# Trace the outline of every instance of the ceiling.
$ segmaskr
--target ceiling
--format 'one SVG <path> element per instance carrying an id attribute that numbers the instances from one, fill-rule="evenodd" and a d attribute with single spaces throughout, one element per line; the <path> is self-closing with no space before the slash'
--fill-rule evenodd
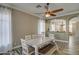
<path id="1" fill-rule="evenodd" d="M 42 13 L 43 12 L 44 13 L 45 12 L 45 8 L 44 7 L 46 5 L 46 3 L 11 3 L 9 4 L 12 7 L 22 11 L 31 14 L 31 15 L 34 15 L 39 17 L 43 17 L 43 14 L 35 14 L 35 13 Z M 72 13 L 77 11 L 79 11 L 79 3 L 50 3 L 49 7 L 51 10 L 58 9 L 58 8 L 64 8 L 64 11 L 55 14 L 57 15 L 56 17 L 58 16 L 64 15 L 69 13 Z M 36 8 L 37 5 L 41 5 L 42 7 L 41 8 Z M 55 16 L 54 17 L 55 17 Z M 53 17 L 52 18 L 53 18 Z"/>

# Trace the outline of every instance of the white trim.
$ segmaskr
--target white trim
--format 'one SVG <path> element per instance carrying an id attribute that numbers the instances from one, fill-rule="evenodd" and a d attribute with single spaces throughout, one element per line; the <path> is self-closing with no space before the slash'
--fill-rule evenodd
<path id="1" fill-rule="evenodd" d="M 55 41 L 64 42 L 64 43 L 68 43 L 70 41 L 60 40 L 56 39 Z"/>
<path id="2" fill-rule="evenodd" d="M 11 9 L 10 21 L 10 26 L 9 24 L 10 28 L 10 34 L 11 46 L 11 50 L 13 46 L 13 40 L 12 29 L 12 11 Z"/>
<path id="3" fill-rule="evenodd" d="M 23 9 L 17 8 L 19 7 L 11 6 L 13 5 L 2 3 L 4 4 L 0 4 L 1 5 L 9 7 L 13 9 L 15 9 L 21 11 L 33 16 L 38 17 L 40 17 L 34 14 L 30 11 L 28 9 L 28 11 Z M 28 12 L 26 12 L 26 11 L 27 11 Z"/>

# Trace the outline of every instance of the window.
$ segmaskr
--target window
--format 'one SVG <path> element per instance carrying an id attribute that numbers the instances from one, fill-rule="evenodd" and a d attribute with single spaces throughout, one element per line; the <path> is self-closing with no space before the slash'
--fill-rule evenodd
<path id="1" fill-rule="evenodd" d="M 0 52 L 2 53 L 8 51 L 12 46 L 11 32 L 11 10 L 5 7 L 1 6 L 0 7 Z"/>
<path id="2" fill-rule="evenodd" d="M 40 33 L 45 32 L 45 20 L 41 19 L 39 19 L 38 24 L 38 34 L 42 34 Z"/>
<path id="3" fill-rule="evenodd" d="M 66 21 L 62 19 L 53 19 L 55 20 L 51 20 L 50 27 L 50 31 L 60 31 L 58 32 L 62 31 L 66 31 Z"/>

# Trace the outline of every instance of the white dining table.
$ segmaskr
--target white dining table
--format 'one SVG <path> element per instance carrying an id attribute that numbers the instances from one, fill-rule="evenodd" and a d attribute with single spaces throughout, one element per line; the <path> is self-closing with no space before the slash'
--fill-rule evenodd
<path id="1" fill-rule="evenodd" d="M 38 55 L 39 54 L 38 49 L 38 48 L 47 44 L 51 42 L 52 40 L 53 42 L 53 39 L 49 39 L 47 36 L 46 38 L 34 39 L 29 40 L 27 44 L 29 46 L 33 46 L 31 47 L 35 48 L 35 55 Z"/>

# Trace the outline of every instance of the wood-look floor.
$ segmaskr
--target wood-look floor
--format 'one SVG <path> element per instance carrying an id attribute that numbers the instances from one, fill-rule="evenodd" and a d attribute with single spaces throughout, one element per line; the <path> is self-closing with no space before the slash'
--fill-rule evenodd
<path id="1" fill-rule="evenodd" d="M 60 54 L 58 55 L 79 55 L 79 37 L 70 36 L 69 39 L 69 43 L 68 44 L 66 43 L 57 42 L 57 43 L 59 47 Z"/>

